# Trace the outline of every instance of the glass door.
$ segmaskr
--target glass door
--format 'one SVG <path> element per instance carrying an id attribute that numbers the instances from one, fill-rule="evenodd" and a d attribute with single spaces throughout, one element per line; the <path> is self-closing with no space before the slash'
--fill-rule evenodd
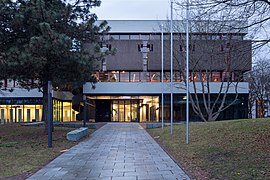
<path id="1" fill-rule="evenodd" d="M 138 106 L 138 101 L 133 101 L 131 104 L 131 121 L 134 122 L 139 122 L 138 116 L 139 118 L 138 114 L 139 116 L 139 109 L 138 111 L 139 104 Z"/>
<path id="2" fill-rule="evenodd" d="M 130 100 L 126 100 L 124 101 L 125 107 L 125 122 L 130 122 L 131 120 L 131 105 Z"/>
<path id="3" fill-rule="evenodd" d="M 124 101 L 121 101 L 120 99 L 119 104 L 119 122 L 125 122 L 125 108 Z"/>
<path id="4" fill-rule="evenodd" d="M 119 101 L 113 101 L 112 108 L 112 121 L 115 122 L 119 121 Z"/>

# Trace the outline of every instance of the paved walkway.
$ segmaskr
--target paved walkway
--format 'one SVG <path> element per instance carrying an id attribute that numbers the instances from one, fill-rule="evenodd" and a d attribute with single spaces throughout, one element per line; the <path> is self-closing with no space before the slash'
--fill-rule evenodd
<path id="1" fill-rule="evenodd" d="M 163 179 L 190 179 L 182 170 L 163 150 L 139 124 L 135 123 L 108 123 L 95 132 L 89 140 L 80 143 L 58 157 L 28 179 L 30 180 L 37 179 L 47 180 L 52 179 L 76 180 L 85 179 L 93 180 L 95 179 L 116 180 L 120 180 Z"/>

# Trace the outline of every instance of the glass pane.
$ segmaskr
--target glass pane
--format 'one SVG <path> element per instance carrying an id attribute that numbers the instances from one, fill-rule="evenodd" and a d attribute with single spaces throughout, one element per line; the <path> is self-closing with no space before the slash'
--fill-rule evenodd
<path id="1" fill-rule="evenodd" d="M 150 76 L 149 72 L 140 72 L 140 80 L 143 82 L 149 82 Z"/>
<path id="2" fill-rule="evenodd" d="M 160 40 L 161 39 L 161 35 L 151 35 L 151 40 Z"/>
<path id="3" fill-rule="evenodd" d="M 179 82 L 181 81 L 181 77 L 180 72 L 174 72 L 174 81 Z"/>
<path id="4" fill-rule="evenodd" d="M 138 122 L 138 116 L 137 118 L 138 111 L 137 113 L 138 109 L 138 104 L 137 103 L 139 102 L 135 101 L 137 102 L 133 102 L 131 105 L 131 121 L 136 122 Z"/>
<path id="5" fill-rule="evenodd" d="M 139 40 L 140 38 L 140 36 L 138 35 L 130 35 L 130 39 L 133 40 Z"/>
<path id="6" fill-rule="evenodd" d="M 96 73 L 97 75 L 96 76 L 98 81 L 103 82 L 107 82 L 108 80 L 108 73 L 106 72 L 98 72 Z"/>
<path id="7" fill-rule="evenodd" d="M 113 82 L 119 82 L 119 71 L 112 71 L 111 73 L 110 71 L 109 78 L 110 76 L 110 81 Z"/>
<path id="8" fill-rule="evenodd" d="M 148 35 L 140 35 L 140 39 L 143 40 L 149 40 L 150 38 L 150 36 Z"/>
<path id="9" fill-rule="evenodd" d="M 139 76 L 139 72 L 130 72 L 130 82 L 139 82 L 140 81 Z"/>
<path id="10" fill-rule="evenodd" d="M 130 39 L 129 35 L 120 35 L 120 40 L 129 40 Z"/>
<path id="11" fill-rule="evenodd" d="M 151 80 L 150 78 L 151 82 L 160 82 L 160 72 L 150 72 L 150 76 Z"/>
<path id="12" fill-rule="evenodd" d="M 129 82 L 129 72 L 122 71 L 121 73 L 120 71 L 120 82 Z"/>
<path id="13" fill-rule="evenodd" d="M 170 80 L 170 72 L 164 72 L 164 82 L 167 82 L 165 81 L 169 82 Z"/>
<path id="14" fill-rule="evenodd" d="M 124 101 L 119 101 L 119 122 L 124 122 L 125 118 L 124 120 L 125 117 L 124 116 Z"/>
<path id="15" fill-rule="evenodd" d="M 130 105 L 130 101 L 128 100 L 123 101 L 125 102 L 125 122 L 130 122 L 131 120 Z"/>
<path id="16" fill-rule="evenodd" d="M 71 121 L 71 103 L 69 102 L 63 102 L 63 119 L 64 123 L 66 121 Z"/>
<path id="17" fill-rule="evenodd" d="M 118 107 L 118 101 L 113 101 L 112 112 L 112 121 L 118 121 L 119 110 Z"/>
<path id="18" fill-rule="evenodd" d="M 110 38 L 114 40 L 119 40 L 119 35 L 110 35 Z"/>

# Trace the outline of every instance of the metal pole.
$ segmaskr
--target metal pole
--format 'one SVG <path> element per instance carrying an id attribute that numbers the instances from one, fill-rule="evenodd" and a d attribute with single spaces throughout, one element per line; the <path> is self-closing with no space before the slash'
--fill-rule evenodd
<path id="1" fill-rule="evenodd" d="M 186 15 L 186 144 L 190 143 L 189 142 L 189 0 L 187 0 Z"/>
<path id="2" fill-rule="evenodd" d="M 52 110 L 52 82 L 50 81 L 48 81 L 48 110 L 47 114 L 48 112 L 47 116 L 48 134 L 48 148 L 52 148 L 52 112 L 51 114 Z"/>
<path id="3" fill-rule="evenodd" d="M 171 108 L 171 120 L 170 118 L 171 124 L 171 135 L 173 132 L 173 3 L 171 0 L 171 25 L 170 29 L 171 39 L 171 52 L 170 56 L 171 66 L 170 77 L 171 75 L 170 79 L 170 83 L 171 97 L 171 104 L 170 102 Z"/>
<path id="4" fill-rule="evenodd" d="M 83 108 L 84 114 L 83 127 L 86 127 L 87 111 L 87 109 L 86 104 L 87 106 L 86 99 L 86 95 L 83 95 L 83 96 L 84 110 Z"/>
<path id="5" fill-rule="evenodd" d="M 162 112 L 162 130 L 164 127 L 164 27 L 162 23 L 161 28 L 162 28 L 161 41 L 161 78 L 162 82 L 161 80 L 162 86 L 162 105 L 161 103 L 162 109 L 161 108 Z"/>

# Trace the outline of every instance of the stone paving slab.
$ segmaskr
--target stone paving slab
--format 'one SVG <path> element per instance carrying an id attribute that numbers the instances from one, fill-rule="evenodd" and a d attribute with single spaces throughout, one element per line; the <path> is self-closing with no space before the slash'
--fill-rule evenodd
<path id="1" fill-rule="evenodd" d="M 58 157 L 36 173 L 27 179 L 30 180 L 74 180 L 96 180 L 145 180 L 162 179 L 179 180 L 190 179 L 185 173 L 163 150 L 145 130 L 137 123 L 109 123 L 96 131 L 89 140 L 80 143 Z"/>

